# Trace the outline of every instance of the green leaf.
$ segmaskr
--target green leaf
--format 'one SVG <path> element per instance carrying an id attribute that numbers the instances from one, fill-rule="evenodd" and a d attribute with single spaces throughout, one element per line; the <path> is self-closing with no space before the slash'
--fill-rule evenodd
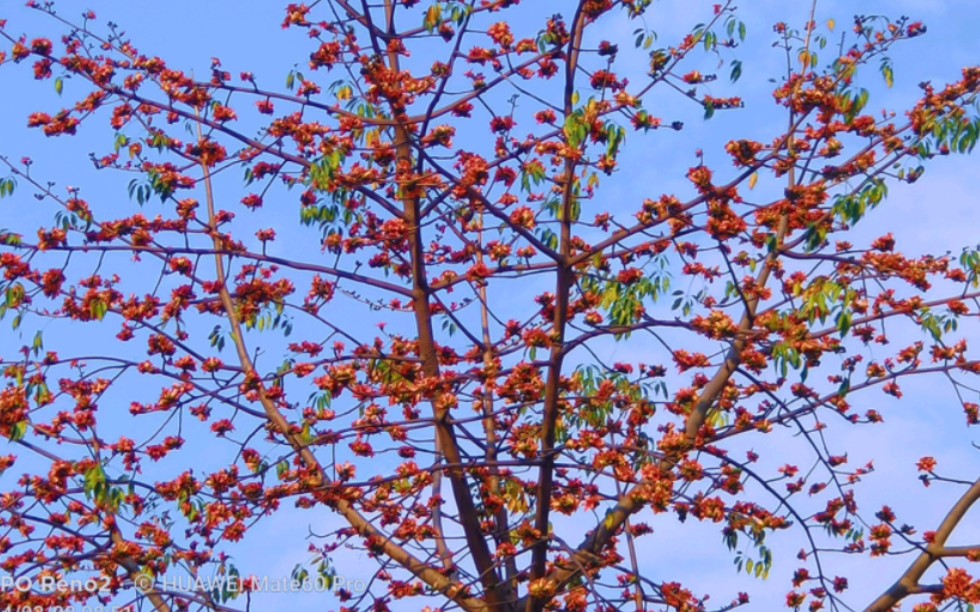
<path id="1" fill-rule="evenodd" d="M 733 83 L 737 81 L 740 77 L 742 73 L 742 62 L 739 60 L 733 60 L 731 63 L 732 67 L 730 75 L 730 79 Z"/>
<path id="2" fill-rule="evenodd" d="M 703 102 L 704 112 L 704 119 L 707 120 L 714 116 L 715 108 L 713 103 L 709 102 Z"/>
<path id="3" fill-rule="evenodd" d="M 15 442 L 21 440 L 25 437 L 27 430 L 29 421 L 25 420 L 17 423 L 12 427 L 9 436 L 10 441 Z"/>
<path id="4" fill-rule="evenodd" d="M 25 289 L 20 283 L 16 283 L 6 290 L 5 300 L 5 304 L 7 307 L 12 309 L 17 308 L 22 304 L 25 298 Z"/>
<path id="5" fill-rule="evenodd" d="M 0 180 L 0 198 L 2 198 L 13 194 L 16 183 L 14 177 L 8 177 L 8 178 Z"/>
<path id="6" fill-rule="evenodd" d="M 83 489 L 87 496 L 98 499 L 102 494 L 102 489 L 106 481 L 106 475 L 101 465 L 96 465 L 88 470 L 84 476 Z"/>
<path id="7" fill-rule="evenodd" d="M 582 123 L 578 113 L 573 113 L 566 118 L 563 128 L 563 132 L 569 145 L 574 148 L 579 146 L 582 142 L 587 134 L 587 129 Z"/>
<path id="8" fill-rule="evenodd" d="M 442 6 L 438 3 L 431 5 L 425 15 L 423 21 L 423 25 L 428 32 L 431 33 L 439 26 L 442 21 Z"/>
<path id="9" fill-rule="evenodd" d="M 884 61 L 881 65 L 881 72 L 887 86 L 887 87 L 891 88 L 894 84 L 894 75 L 893 70 L 890 64 Z"/>
<path id="10" fill-rule="evenodd" d="M 59 77 L 54 80 L 54 86 L 56 93 L 60 96 L 63 90 L 63 78 Z"/>
<path id="11" fill-rule="evenodd" d="M 90 313 L 93 318 L 97 320 L 103 320 L 108 309 L 107 303 L 100 299 L 96 299 L 91 302 L 90 307 Z"/>

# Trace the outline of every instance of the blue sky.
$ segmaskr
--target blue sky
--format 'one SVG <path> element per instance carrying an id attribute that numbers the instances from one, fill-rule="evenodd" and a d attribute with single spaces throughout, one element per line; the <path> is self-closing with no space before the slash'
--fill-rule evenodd
<path id="1" fill-rule="evenodd" d="M 772 102 L 770 77 L 780 77 L 783 58 L 771 45 L 775 20 L 797 25 L 807 19 L 809 1 L 756 0 L 745 2 L 739 17 L 748 24 L 749 40 L 737 54 L 744 64 L 742 80 L 733 88 L 719 78 L 717 95 L 736 94 L 747 100 L 744 111 L 720 113 L 707 123 L 683 101 L 664 100 L 664 115 L 683 118 L 687 127 L 681 132 L 662 131 L 647 141 L 630 136 L 626 147 L 647 147 L 642 155 L 625 155 L 630 162 L 602 188 L 610 203 L 637 199 L 636 190 L 648 188 L 656 194 L 688 189 L 683 170 L 696 163 L 695 150 L 703 148 L 707 164 L 721 167 L 729 164 L 722 147 L 730 138 L 777 134 L 784 119 Z M 103 22 L 111 19 L 127 31 L 143 52 L 163 55 L 172 66 L 206 76 L 213 56 L 234 74 L 248 69 L 272 89 L 280 88 L 293 65 L 305 65 L 311 46 L 300 32 L 281 30 L 282 6 L 274 2 L 216 0 L 137 3 L 105 0 L 88 4 Z M 841 428 L 837 445 L 852 452 L 852 466 L 874 459 L 877 468 L 861 490 L 868 508 L 887 501 L 898 512 L 900 520 L 916 524 L 921 530 L 934 528 L 958 491 L 937 486 L 924 490 L 915 479 L 915 460 L 924 455 L 935 455 L 941 466 L 962 479 L 976 478 L 976 435 L 964 430 L 962 412 L 946 382 L 934 379 L 905 382 L 906 397 L 899 403 L 874 392 L 866 397 L 887 412 L 886 423 L 870 431 L 864 428 Z M 853 13 L 907 15 L 927 23 L 928 35 L 899 46 L 893 53 L 896 85 L 890 90 L 879 84 L 871 104 L 901 108 L 915 98 L 919 81 L 930 80 L 937 85 L 956 78 L 960 68 L 980 58 L 980 38 L 974 34 L 980 12 L 974 0 L 819 2 L 818 22 L 836 19 L 838 30 L 849 28 Z M 37 175 L 82 188 L 84 196 L 101 206 L 126 205 L 126 177 L 93 172 L 87 153 L 110 148 L 112 132 L 100 119 L 82 128 L 76 138 L 46 139 L 24 127 L 28 113 L 59 107 L 51 82 L 32 83 L 25 71 L 4 66 L 0 72 L 4 93 L 0 98 L 0 155 L 33 157 Z M 936 161 L 916 184 L 895 189 L 888 201 L 855 231 L 864 240 L 891 230 L 901 249 L 915 253 L 955 251 L 979 242 L 980 215 L 972 179 L 978 168 L 976 157 L 953 157 Z M 783 601 L 799 544 L 792 533 L 773 543 L 778 558 L 768 582 L 738 576 L 714 526 L 689 523 L 682 529 L 658 528 L 657 547 L 640 553 L 652 576 L 680 580 L 697 593 L 712 592 L 723 598 L 743 590 L 753 596 L 752 609 L 773 609 Z M 337 517 L 287 511 L 256 526 L 246 543 L 230 548 L 244 572 L 272 577 L 287 577 L 295 564 L 308 558 L 305 539 L 309 531 L 321 532 L 337 526 Z M 855 576 L 849 600 L 860 606 L 892 580 L 908 559 L 859 559 L 835 559 L 833 573 Z M 666 40 L 671 32 L 684 32 L 710 14 L 712 2 L 660 1 L 651 8 L 646 19 Z M 50 212 L 36 207 L 23 189 L 15 199 L 0 200 L 0 227 L 30 228 L 49 221 Z M 0 8 L 10 31 L 54 37 L 60 30 L 47 18 L 16 4 Z M 255 606 L 336 607 L 332 595 L 255 596 Z M 376 569 L 372 561 L 341 551 L 333 557 L 339 573 L 349 580 L 369 577 Z M 293 227 L 294 211 L 287 211 L 271 253 L 289 255 L 309 234 Z M 48 348 L 98 346 L 100 330 L 73 327 Z M 634 24 L 612 19 L 603 26 L 602 36 L 629 46 Z M 524 0 L 528 10 L 545 14 L 567 10 L 568 3 L 557 0 Z M 953 543 L 978 541 L 980 520 L 964 524 Z M 23 340 L 5 326 L 0 329 L 0 357 Z M 797 451 L 789 435 L 762 441 L 767 445 L 784 445 L 787 458 Z M 219 183 L 235 196 L 237 173 Z M 64 1 L 59 6 L 71 17 L 83 6 Z M 250 231 L 266 222 L 242 217 Z M 0 475 L 0 486 L 9 488 L 13 474 Z M 209 463 L 209 451 L 200 451 L 201 466 Z M 609 348 L 622 358 L 632 349 Z M 71 99 L 71 82 L 65 84 L 65 99 Z M 537 30 L 537 23 L 515 25 Z"/>

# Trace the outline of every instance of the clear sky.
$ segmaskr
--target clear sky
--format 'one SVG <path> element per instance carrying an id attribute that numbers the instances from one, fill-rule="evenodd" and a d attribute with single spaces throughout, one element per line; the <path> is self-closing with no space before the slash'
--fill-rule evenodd
<path id="1" fill-rule="evenodd" d="M 213 56 L 234 74 L 246 69 L 274 88 L 280 87 L 289 69 L 306 64 L 311 46 L 301 33 L 281 30 L 283 4 L 266 0 L 181 0 L 131 2 L 102 0 L 84 4 L 125 29 L 143 52 L 159 54 L 174 66 L 206 76 Z M 874 460 L 876 468 L 861 491 L 867 507 L 890 503 L 901 518 L 923 530 L 935 528 L 958 491 L 937 486 L 925 490 L 916 480 L 915 462 L 924 455 L 934 455 L 948 472 L 964 479 L 976 479 L 978 435 L 964 428 L 962 413 L 949 386 L 942 379 L 905 381 L 906 396 L 900 403 L 879 393 L 866 395 L 884 412 L 887 422 L 873 430 L 849 427 L 836 432 L 840 448 L 850 450 L 852 466 Z M 748 25 L 748 42 L 737 54 L 745 66 L 738 86 L 725 89 L 746 99 L 746 108 L 705 121 L 675 101 L 665 101 L 664 112 L 685 116 L 686 130 L 663 135 L 648 154 L 624 156 L 629 162 L 605 192 L 610 202 L 636 198 L 636 190 L 650 187 L 656 194 L 687 188 L 682 168 L 695 164 L 695 151 L 702 148 L 708 165 L 729 164 L 722 147 L 727 140 L 777 133 L 772 123 L 784 121 L 772 101 L 770 77 L 780 77 L 784 59 L 771 45 L 776 20 L 800 27 L 809 12 L 810 2 L 802 0 L 744 0 L 740 16 Z M 840 28 L 849 28 L 854 13 L 908 15 L 927 24 L 928 34 L 899 46 L 894 53 L 895 85 L 873 91 L 872 106 L 904 107 L 919 94 L 917 83 L 928 80 L 937 85 L 957 78 L 960 68 L 980 60 L 980 5 L 974 0 L 820 0 L 817 15 L 821 24 L 833 17 Z M 893 231 L 900 250 L 916 253 L 944 253 L 980 243 L 980 212 L 974 184 L 979 169 L 977 156 L 936 160 L 917 183 L 896 188 L 884 206 L 871 214 L 855 232 L 865 238 Z M 37 110 L 55 110 L 59 104 L 51 82 L 32 82 L 27 71 L 3 66 L 0 73 L 0 152 L 12 158 L 32 157 L 36 173 L 66 185 L 81 187 L 89 200 L 127 205 L 125 186 L 130 177 L 112 177 L 93 171 L 87 153 L 110 148 L 112 135 L 105 122 L 93 122 L 73 138 L 46 139 L 25 127 L 27 115 Z M 655 548 L 640 553 L 651 578 L 678 579 L 697 593 L 710 591 L 723 598 L 744 590 L 752 596 L 751 610 L 769 610 L 782 605 L 800 544 L 792 532 L 772 544 L 776 552 L 775 567 L 767 582 L 737 574 L 715 526 L 689 523 L 674 531 L 664 522 Z M 337 517 L 284 512 L 253 529 L 244 543 L 229 548 L 244 573 L 287 578 L 295 565 L 307 559 L 306 536 L 337 526 Z M 854 576 L 849 601 L 860 607 L 894 579 L 909 560 L 861 558 L 835 558 L 832 574 Z M 712 2 L 660 0 L 648 11 L 647 20 L 657 30 L 681 32 L 710 15 Z M 11 1 L 0 6 L 10 31 L 55 38 L 61 30 L 50 19 Z M 50 221 L 49 213 L 34 209 L 25 190 L 17 198 L 0 200 L 0 228 L 28 228 Z M 256 595 L 254 608 L 335 609 L 337 598 L 330 594 Z M 368 578 L 375 570 L 373 562 L 340 550 L 334 558 L 338 573 L 349 581 Z M 273 247 L 288 255 L 291 241 L 303 240 L 290 210 L 280 231 L 286 238 Z M 567 0 L 525 0 L 528 10 L 545 14 L 569 10 Z M 4 322 L 0 327 L 0 357 L 24 341 Z M 609 21 L 607 38 L 628 42 L 634 25 L 623 21 Z M 980 521 L 965 522 L 952 543 L 980 541 Z M 89 330 L 58 340 L 70 347 L 101 341 Z M 65 0 L 57 6 L 73 18 L 84 5 Z M 653 186 L 650 169 L 659 165 L 680 171 L 658 173 Z M 0 489 L 8 490 L 16 474 L 0 475 Z M 786 456 L 793 456 L 793 439 L 785 436 Z M 201 450 L 201 463 L 208 462 L 207 451 Z M 626 147 L 642 142 L 631 137 Z M 9 452 L 1 442 L 0 455 Z"/>

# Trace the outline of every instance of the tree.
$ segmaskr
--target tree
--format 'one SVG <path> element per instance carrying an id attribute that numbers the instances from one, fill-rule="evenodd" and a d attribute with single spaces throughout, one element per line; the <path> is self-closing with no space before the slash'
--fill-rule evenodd
<path id="1" fill-rule="evenodd" d="M 282 26 L 309 37 L 309 51 L 279 89 L 264 75 L 229 71 L 215 58 L 207 77 L 184 72 L 88 11 L 76 22 L 47 3 L 29 2 L 60 28 L 61 40 L 23 34 L 0 20 L 5 72 L 24 65 L 70 100 L 62 110 L 31 113 L 27 124 L 54 138 L 112 126 L 91 161 L 113 181 L 125 176 L 130 201 L 88 201 L 84 191 L 47 182 L 70 180 L 72 169 L 4 157 L 2 247 L 5 387 L 0 392 L 0 432 L 9 440 L 0 510 L 2 567 L 17 587 L 0 593 L 0 605 L 51 607 L 136 600 L 158 610 L 244 608 L 257 584 L 224 553 L 278 516 L 340 517 L 342 527 L 312 540 L 313 565 L 296 567 L 296 581 L 335 580 L 331 555 L 353 546 L 379 567 L 364 592 L 338 592 L 349 609 L 435 606 L 468 610 L 728 609 L 749 602 L 737 592 L 700 593 L 672 578 L 670 565 L 644 557 L 663 531 L 715 523 L 730 554 L 740 571 L 765 577 L 773 565 L 773 538 L 790 538 L 801 554 L 774 561 L 794 569 L 788 607 L 844 609 L 848 601 L 885 611 L 911 597 L 922 611 L 980 603 L 980 582 L 968 573 L 980 544 L 953 545 L 949 536 L 980 496 L 980 482 L 940 473 L 930 456 L 920 459 L 921 481 L 965 488 L 942 522 L 916 531 L 887 507 L 860 505 L 859 484 L 872 466 L 851 467 L 840 435 L 855 427 L 871 437 L 907 378 L 924 373 L 951 382 L 970 425 L 980 420 L 970 381 L 980 370 L 959 327 L 977 316 L 980 253 L 906 255 L 888 232 L 868 239 L 860 222 L 935 157 L 972 150 L 980 130 L 976 110 L 980 66 L 948 85 L 922 84 L 918 101 L 900 113 L 873 108 L 869 92 L 893 83 L 890 51 L 926 30 L 907 18 L 856 17 L 850 30 L 815 20 L 816 4 L 800 30 L 779 22 L 773 31 L 786 65 L 772 92 L 779 118 L 756 133 L 725 133 L 724 155 L 709 140 L 686 173 L 686 187 L 644 161 L 685 124 L 737 112 L 746 27 L 731 1 L 715 5 L 692 30 L 674 39 L 648 28 L 658 9 L 648 0 L 580 0 L 551 15 L 512 0 L 330 1 L 287 6 Z M 847 588 L 862 577 L 834 575 L 835 551 L 874 557 L 906 552 L 912 563 L 880 597 L 855 602 Z M 176 589 L 167 577 L 240 576 L 219 589 Z M 35 233 L 25 207 L 32 195 L 55 216 Z M 609 24 L 636 29 L 626 41 L 610 36 Z M 689 155 L 701 143 L 673 141 Z M 83 588 L 50 589 L 57 579 Z"/>

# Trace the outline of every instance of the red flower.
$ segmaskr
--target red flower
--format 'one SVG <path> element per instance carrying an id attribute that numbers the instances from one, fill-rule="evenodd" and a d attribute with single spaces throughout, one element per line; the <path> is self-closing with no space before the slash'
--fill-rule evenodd
<path id="1" fill-rule="evenodd" d="M 516 123 L 512 117 L 494 117 L 491 121 L 491 131 L 498 133 L 504 133 L 509 131 L 515 127 Z"/>
<path id="2" fill-rule="evenodd" d="M 51 123 L 52 119 L 47 113 L 39 112 L 35 112 L 30 115 L 28 119 L 28 127 L 38 127 L 47 125 Z M 25 165 L 29 165 L 30 160 L 26 158 Z"/>
<path id="3" fill-rule="evenodd" d="M 31 49 L 34 53 L 45 56 L 50 55 L 53 47 L 52 42 L 46 39 L 40 38 L 32 41 L 31 44 Z"/>
<path id="4" fill-rule="evenodd" d="M 212 424 L 211 429 L 214 432 L 219 436 L 222 436 L 229 432 L 234 430 L 234 426 L 229 419 L 223 419 L 216 422 Z"/>

